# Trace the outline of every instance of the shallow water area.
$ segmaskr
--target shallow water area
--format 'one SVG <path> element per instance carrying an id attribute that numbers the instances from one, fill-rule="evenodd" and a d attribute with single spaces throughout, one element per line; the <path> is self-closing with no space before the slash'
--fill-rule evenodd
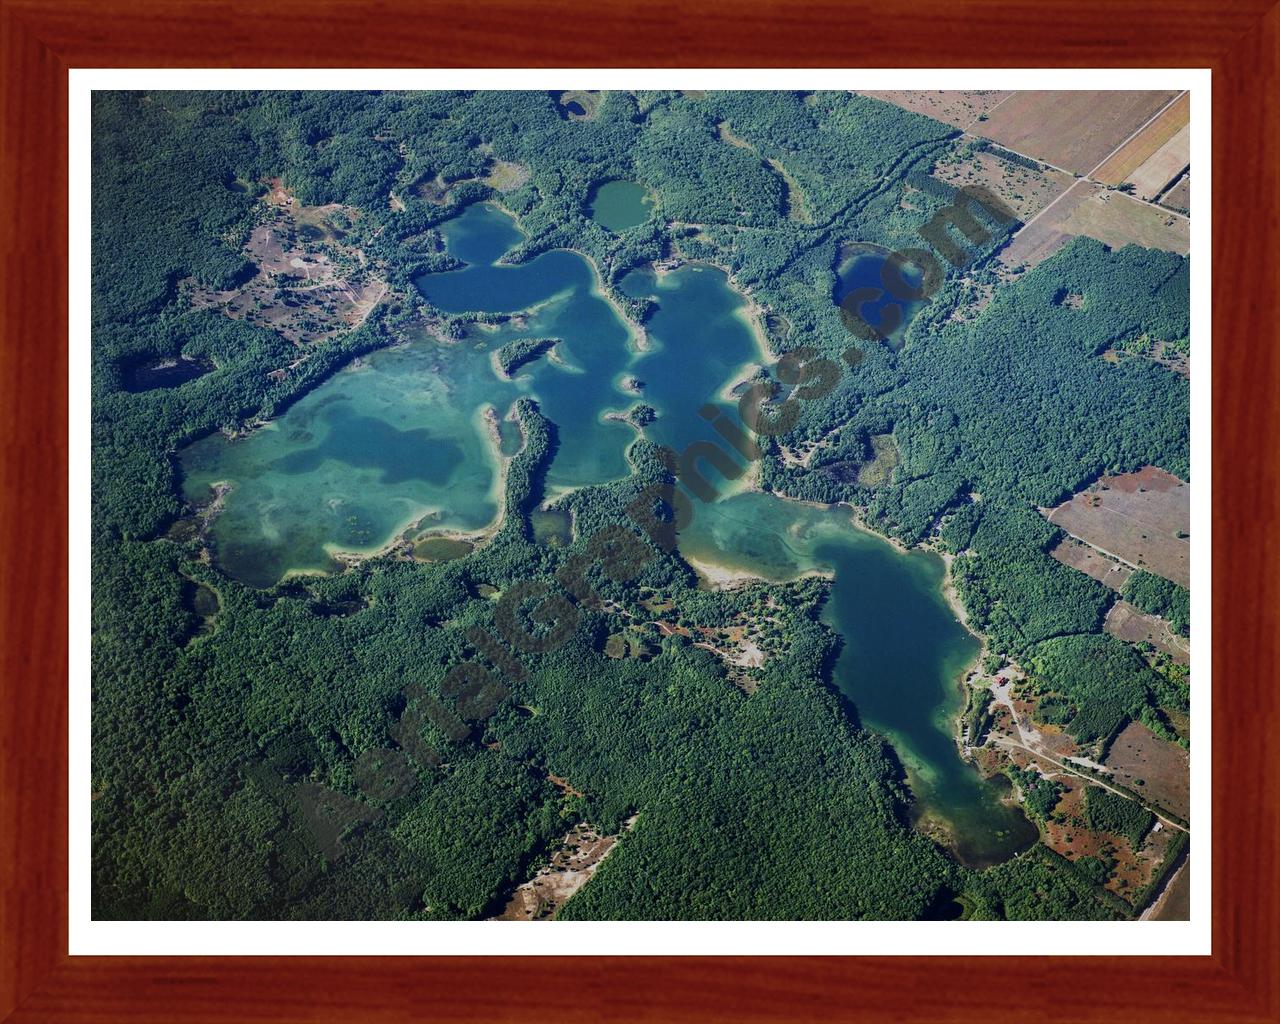
<path id="1" fill-rule="evenodd" d="M 498 511 L 495 489 L 499 459 L 520 450 L 520 429 L 504 417 L 516 397 L 534 397 L 555 427 L 558 445 L 546 477 L 549 494 L 628 476 L 626 450 L 638 435 L 631 425 L 603 418 L 644 401 L 659 412 L 644 434 L 681 451 L 693 440 L 714 440 L 717 434 L 697 411 L 716 395 L 736 367 L 760 354 L 742 310 L 744 304 L 720 270 L 694 265 L 660 278 L 648 271 L 628 276 L 629 290 L 655 296 L 662 305 L 650 323 L 650 350 L 639 352 L 629 327 L 601 292 L 592 265 L 578 253 L 556 249 L 517 266 L 498 262 L 522 237 L 511 217 L 490 204 L 476 204 L 440 227 L 451 255 L 471 262 L 460 270 L 421 276 L 416 283 L 428 301 L 447 312 L 489 312 L 511 317 L 499 325 L 473 325 L 453 344 L 423 337 L 397 348 L 379 351 L 340 372 L 290 407 L 281 417 L 235 442 L 214 434 L 180 452 L 186 497 L 196 505 L 209 501 L 214 484 L 230 485 L 211 529 L 215 559 L 229 574 L 255 586 L 269 586 L 291 571 L 332 571 L 335 552 L 375 552 L 419 521 L 435 530 L 478 531 L 492 522 Z M 505 380 L 494 371 L 490 357 L 502 345 L 517 338 L 557 338 L 561 343 Z M 498 417 L 496 444 L 483 414 L 488 408 Z M 648 380 L 638 393 L 621 385 L 636 377 Z M 547 539 L 557 533 L 548 520 Z"/>
<path id="2" fill-rule="evenodd" d="M 337 567 L 333 553 L 375 551 L 421 517 L 434 513 L 434 526 L 465 530 L 483 529 L 498 513 L 493 489 L 497 460 L 477 410 L 501 388 L 488 367 L 487 354 L 459 346 L 422 343 L 372 354 L 299 400 L 276 420 L 235 441 L 214 433 L 179 452 L 185 497 L 195 505 L 208 502 L 217 483 L 230 488 L 209 528 L 216 561 L 229 575 L 257 587 L 271 586 L 291 571 L 330 571 Z"/>
<path id="3" fill-rule="evenodd" d="M 522 238 L 511 217 L 489 204 L 476 204 L 440 227 L 449 253 L 469 263 L 464 269 L 420 276 L 415 283 L 428 301 L 447 313 L 482 312 L 520 316 L 485 334 L 492 349 L 518 337 L 560 339 L 554 359 L 543 356 L 517 370 L 515 388 L 539 401 L 542 412 L 556 425 L 559 446 L 547 478 L 551 488 L 575 487 L 624 477 L 629 471 L 623 452 L 635 434 L 624 424 L 600 421 L 604 410 L 623 404 L 624 395 L 611 384 L 628 366 L 633 357 L 630 329 L 599 291 L 592 265 L 578 253 L 555 249 L 517 266 L 497 262 Z"/>

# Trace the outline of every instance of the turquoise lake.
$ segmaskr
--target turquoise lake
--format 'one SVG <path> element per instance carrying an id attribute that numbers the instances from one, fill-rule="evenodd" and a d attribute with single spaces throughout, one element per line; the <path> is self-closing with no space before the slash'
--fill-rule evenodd
<path id="1" fill-rule="evenodd" d="M 1001 791 L 959 758 L 952 732 L 964 702 L 958 681 L 979 652 L 978 642 L 956 619 L 942 594 L 945 566 L 938 555 L 919 550 L 903 554 L 886 541 L 853 525 L 849 509 L 817 507 L 750 491 L 707 505 L 696 503 L 693 520 L 680 537 L 680 549 L 688 558 L 781 581 L 813 570 L 834 575 L 831 595 L 822 618 L 844 641 L 834 669 L 834 681 L 865 724 L 890 738 L 919 800 L 916 810 L 952 831 L 958 856 L 973 867 L 996 863 L 1033 844 L 1038 834 L 1019 809 L 1000 802 Z"/>
<path id="2" fill-rule="evenodd" d="M 488 402 L 502 406 L 502 385 L 493 377 L 487 353 L 462 344 L 448 347 L 424 343 L 375 353 L 303 397 L 273 422 L 234 442 L 214 433 L 180 452 L 185 497 L 196 504 L 207 501 L 216 482 L 233 486 L 209 529 L 216 561 L 230 575 L 258 588 L 275 584 L 289 571 L 330 571 L 336 568 L 333 551 L 374 551 L 414 523 L 427 517 L 430 525 L 465 530 L 481 529 L 497 515 L 496 464 L 481 416 Z"/>
<path id="3" fill-rule="evenodd" d="M 512 267 L 499 262 L 522 238 L 513 220 L 492 204 L 477 204 L 440 227 L 448 252 L 467 264 L 463 269 L 421 276 L 415 284 L 430 303 L 444 311 L 512 314 L 513 319 L 497 327 L 474 326 L 456 343 L 421 337 L 371 355 L 315 389 L 270 424 L 235 442 L 213 434 L 179 454 L 186 498 L 205 502 L 216 483 L 230 486 L 210 527 L 214 559 L 228 574 L 254 586 L 269 587 L 291 572 L 332 571 L 337 553 L 376 551 L 398 536 L 425 530 L 479 531 L 498 513 L 498 460 L 518 443 L 508 424 L 500 424 L 501 445 L 493 444 L 485 412 L 504 416 L 517 397 L 533 396 L 558 430 L 559 447 L 547 475 L 547 495 L 627 475 L 626 449 L 638 434 L 633 427 L 604 418 L 643 401 L 659 414 L 644 434 L 675 449 L 719 437 L 699 410 L 709 404 L 737 416 L 720 394 L 765 359 L 741 298 L 717 268 L 692 263 L 670 272 L 634 271 L 620 283 L 626 294 L 656 301 L 643 344 L 601 291 L 592 265 L 578 253 L 557 250 Z M 917 812 L 952 829 L 958 855 L 969 864 L 993 863 L 1031 844 L 1036 830 L 959 756 L 952 735 L 961 699 L 956 681 L 977 652 L 976 641 L 955 619 L 940 593 L 944 567 L 938 557 L 921 551 L 903 555 L 886 542 L 852 526 L 849 510 L 817 508 L 725 485 L 711 473 L 723 496 L 713 505 L 694 500 L 695 519 L 680 537 L 681 550 L 692 560 L 781 580 L 814 570 L 835 574 L 825 620 L 844 640 L 834 679 L 863 723 L 891 739 L 918 797 Z M 499 346 L 521 337 L 560 339 L 555 349 L 501 380 L 490 359 Z M 565 543 L 567 524 L 554 514 L 535 517 L 539 542 Z"/>

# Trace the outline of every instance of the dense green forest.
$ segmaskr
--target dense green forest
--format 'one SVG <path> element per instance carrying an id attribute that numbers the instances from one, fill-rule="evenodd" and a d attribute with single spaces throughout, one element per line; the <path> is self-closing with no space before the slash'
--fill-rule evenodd
<path id="1" fill-rule="evenodd" d="M 1189 476 L 1188 383 L 1146 359 L 1099 360 L 1108 345 L 1142 337 L 1187 343 L 1186 259 L 1081 239 L 995 293 L 979 316 L 953 317 L 975 286 L 996 281 L 988 263 L 1001 238 L 977 247 L 908 325 L 904 349 L 851 336 L 834 301 L 839 247 L 852 240 L 905 248 L 947 197 L 913 187 L 957 132 L 879 101 L 841 93 L 606 93 L 590 118 L 570 120 L 550 93 L 95 92 L 93 116 L 93 914 L 106 919 L 454 919 L 490 916 L 580 820 L 624 838 L 559 916 L 568 919 L 919 918 L 953 898 L 975 919 L 1104 919 L 1124 913 L 1070 864 L 1041 846 L 985 872 L 968 869 L 911 826 L 906 775 L 890 745 L 863 726 L 829 681 L 838 643 L 819 617 L 827 589 L 820 579 L 709 594 L 670 544 L 675 487 L 669 455 L 642 438 L 628 452 L 632 476 L 558 499 L 574 515 L 575 543 L 559 549 L 534 543 L 529 521 L 559 437 L 534 401 L 516 405 L 524 445 L 508 467 L 501 530 L 467 558 L 429 564 L 386 558 L 258 591 L 211 565 L 182 494 L 174 452 L 212 431 L 242 432 L 276 415 L 346 364 L 426 323 L 449 337 L 468 317 L 443 318 L 410 285 L 415 275 L 453 267 L 436 227 L 474 201 L 497 197 L 527 235 L 509 261 L 568 246 L 591 258 L 611 299 L 639 321 L 651 308 L 616 289 L 629 269 L 675 254 L 711 261 L 786 327 L 769 333 L 775 355 L 806 346 L 843 369 L 821 396 L 773 365 L 774 409 L 796 396 L 795 426 L 762 442 L 761 487 L 798 498 L 857 505 L 872 526 L 909 544 L 927 541 L 955 554 L 954 581 L 972 622 L 998 654 L 1020 659 L 1073 736 L 1102 744 L 1133 717 L 1171 737 L 1166 710 L 1187 710 L 1187 688 L 1100 630 L 1112 592 L 1047 555 L 1062 534 L 1037 513 L 1102 474 L 1153 464 Z M 362 324 L 317 347 L 294 373 L 272 375 L 297 352 L 275 329 L 192 302 L 193 289 L 230 289 L 255 274 L 244 248 L 275 183 L 306 207 L 335 204 L 354 211 L 343 232 L 388 290 Z M 712 652 L 646 624 L 658 597 L 679 626 L 716 628 L 768 606 L 778 653 L 741 683 Z M 662 216 L 615 234 L 589 218 L 593 185 L 624 176 L 660 195 Z M 1140 573 L 1124 596 L 1187 632 L 1186 593 Z M 135 368 L 183 355 L 215 368 L 177 388 L 130 389 Z M 844 470 L 871 458 L 873 437 L 890 437 L 899 460 L 886 482 L 871 486 Z M 629 615 L 642 657 L 611 657 L 605 646 Z M 498 160 L 522 166 L 528 177 L 501 194 L 487 180 Z M 537 340 L 502 349 L 508 373 L 552 344 Z M 780 457 L 807 440 L 821 445 L 805 466 Z M 192 601 L 198 583 L 216 595 L 216 615 Z M 1054 791 L 1027 783 L 1040 804 Z"/>
<path id="2" fill-rule="evenodd" d="M 1155 823 L 1154 815 L 1132 801 L 1097 787 L 1089 786 L 1085 791 L 1086 815 L 1091 827 L 1123 836 L 1134 850 L 1138 849 L 1143 839 Z"/>
<path id="3" fill-rule="evenodd" d="M 1188 590 L 1170 581 L 1144 571 L 1137 571 L 1127 580 L 1122 590 L 1123 597 L 1141 610 L 1165 618 L 1176 632 L 1184 636 L 1190 636 L 1190 595 Z"/>
<path id="4" fill-rule="evenodd" d="M 1114 737 L 1130 719 L 1137 719 L 1168 738 L 1175 738 L 1159 708 L 1166 706 L 1186 713 L 1190 699 L 1185 687 L 1175 687 L 1152 668 L 1132 646 L 1105 634 L 1057 636 L 1038 644 L 1028 662 L 1035 684 L 1048 695 L 1041 703 L 1040 717 L 1061 722 L 1081 743 L 1105 742 Z"/>

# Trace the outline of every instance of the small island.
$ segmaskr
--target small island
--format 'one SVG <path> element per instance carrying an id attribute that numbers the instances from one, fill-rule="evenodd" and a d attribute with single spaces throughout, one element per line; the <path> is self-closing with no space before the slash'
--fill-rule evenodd
<path id="1" fill-rule="evenodd" d="M 520 338 L 505 344 L 493 353 L 492 358 L 495 370 L 503 379 L 510 380 L 520 368 L 550 352 L 560 343 L 560 339 L 550 338 L 531 339 L 527 338 Z"/>

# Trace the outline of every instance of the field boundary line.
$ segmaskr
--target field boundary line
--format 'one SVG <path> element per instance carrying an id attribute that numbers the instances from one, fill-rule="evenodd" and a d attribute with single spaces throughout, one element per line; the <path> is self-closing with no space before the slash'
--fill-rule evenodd
<path id="1" fill-rule="evenodd" d="M 1108 187 L 1093 179 L 1092 175 L 1112 157 L 1184 95 L 1189 90 L 1183 90 L 1171 99 L 1137 129 L 1112 150 L 1087 173 L 1076 178 L 1069 187 L 1052 200 L 1028 221 L 1024 222 L 1021 228 L 1010 237 L 1010 242 L 1023 232 L 1075 189 L 1079 185 L 1084 182 Z M 1131 196 L 1128 197 L 1160 211 L 1189 221 L 1190 218 L 1156 204 Z M 1075 173 L 1028 154 L 1018 154 L 1036 160 L 1044 165 L 1060 171 L 1074 175 Z M 1003 146 L 1011 152 L 1018 152 Z M 1120 193 L 1126 195 L 1129 193 Z"/>

